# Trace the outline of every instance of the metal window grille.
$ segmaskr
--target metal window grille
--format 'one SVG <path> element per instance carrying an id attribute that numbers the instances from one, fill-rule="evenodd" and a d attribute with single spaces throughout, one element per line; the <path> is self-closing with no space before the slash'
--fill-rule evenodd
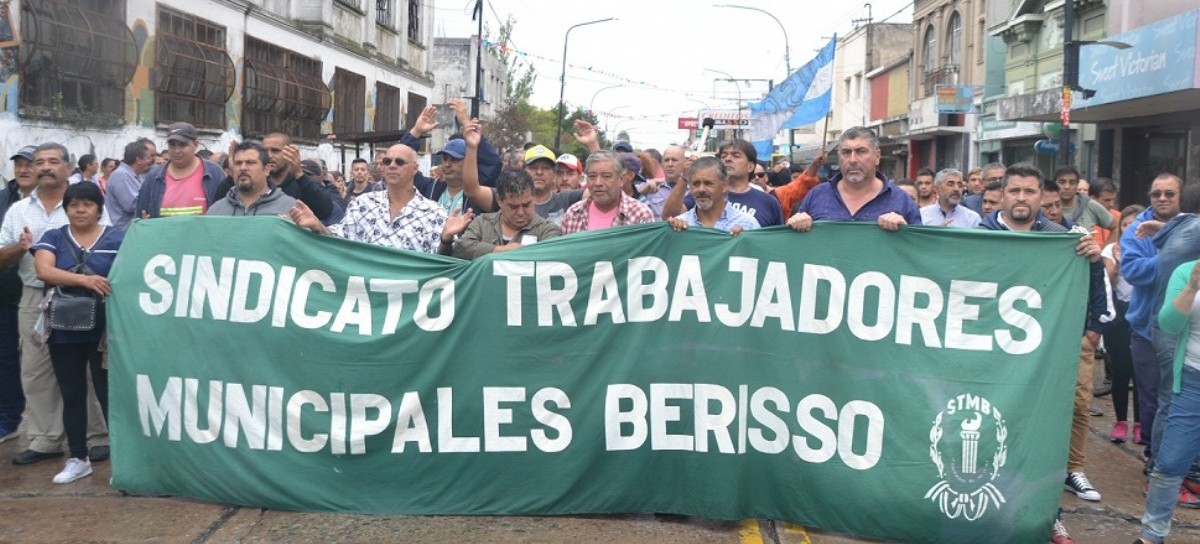
<path id="1" fill-rule="evenodd" d="M 225 128 L 225 104 L 232 94 L 236 83 L 236 74 L 233 63 L 225 49 L 226 33 L 224 27 L 197 17 L 159 6 L 156 41 L 156 65 L 154 86 L 156 90 L 156 120 L 160 123 L 187 121 L 198 127 L 221 129 Z"/>
<path id="2" fill-rule="evenodd" d="M 23 37 L 18 62 L 21 77 L 20 104 L 23 108 L 33 108 L 41 112 L 35 115 L 54 117 L 68 112 L 107 115 L 123 118 L 125 105 L 125 87 L 132 79 L 137 63 L 137 53 L 132 32 L 124 25 L 125 0 L 23 0 L 21 26 Z"/>
<path id="3" fill-rule="evenodd" d="M 283 132 L 298 140 L 316 141 L 320 136 L 320 125 L 332 106 L 331 92 L 322 79 L 322 62 L 247 36 L 245 45 L 242 129 L 244 134 L 251 137 L 262 137 L 271 132 Z"/>
<path id="4" fill-rule="evenodd" d="M 392 0 L 376 0 L 376 22 L 381 25 L 392 26 Z"/>
<path id="5" fill-rule="evenodd" d="M 420 14 L 421 4 L 419 0 L 409 0 L 408 5 L 408 40 L 420 43 L 420 31 L 421 27 L 420 22 Z"/>

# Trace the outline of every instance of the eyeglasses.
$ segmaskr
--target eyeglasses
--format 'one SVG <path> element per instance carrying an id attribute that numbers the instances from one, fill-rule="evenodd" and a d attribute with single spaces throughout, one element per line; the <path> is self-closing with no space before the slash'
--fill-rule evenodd
<path id="1" fill-rule="evenodd" d="M 756 177 L 766 177 L 768 173 L 764 172 L 757 172 L 753 174 Z"/>
<path id="2" fill-rule="evenodd" d="M 1149 197 L 1153 199 L 1165 198 L 1170 199 L 1174 198 L 1178 195 L 1177 191 L 1168 190 L 1164 191 L 1154 191 L 1149 193 Z"/>
<path id="3" fill-rule="evenodd" d="M 391 166 L 394 162 L 397 167 L 404 167 L 409 162 L 401 158 L 394 158 L 385 156 L 379 160 L 383 166 Z"/>
<path id="4" fill-rule="evenodd" d="M 1003 180 L 1003 176 L 998 176 L 994 177 L 989 177 L 984 179 L 984 181 L 989 182 L 998 182 Z"/>

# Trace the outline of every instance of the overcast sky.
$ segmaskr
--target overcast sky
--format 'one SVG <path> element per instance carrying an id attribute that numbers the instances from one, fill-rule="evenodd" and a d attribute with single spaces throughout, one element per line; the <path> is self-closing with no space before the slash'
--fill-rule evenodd
<path id="1" fill-rule="evenodd" d="M 523 52 L 538 74 L 532 104 L 548 109 L 557 105 L 564 34 L 571 25 L 614 16 L 618 20 L 575 28 L 570 35 L 565 96 L 568 107 L 591 105 L 612 137 L 620 130 L 628 130 L 635 147 L 660 147 L 686 139 L 686 132 L 677 129 L 677 117 L 694 117 L 699 109 L 736 109 L 739 90 L 743 101 L 758 100 L 766 91 L 768 78 L 778 82 L 786 77 L 784 37 L 779 25 L 768 15 L 751 10 L 717 7 L 713 4 L 730 3 L 762 9 L 776 16 L 786 28 L 793 71 L 809 61 L 834 33 L 844 35 L 855 28 L 854 20 L 868 17 L 866 4 L 823 0 L 716 0 L 689 2 L 677 0 L 491 0 L 485 2 L 485 22 L 493 35 L 501 20 L 512 13 L 516 21 L 510 45 Z M 435 0 L 435 36 L 462 37 L 476 33 L 470 14 L 476 0 Z M 876 0 L 870 3 L 874 22 L 912 22 L 911 0 Z M 713 81 L 729 77 L 745 82 Z"/>

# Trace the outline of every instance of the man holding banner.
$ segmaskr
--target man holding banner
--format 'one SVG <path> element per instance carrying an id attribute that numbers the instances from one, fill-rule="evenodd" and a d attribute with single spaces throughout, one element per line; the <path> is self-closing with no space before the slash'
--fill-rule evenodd
<path id="1" fill-rule="evenodd" d="M 922 225 L 920 212 L 912 199 L 876 171 L 881 157 L 877 136 L 870 130 L 862 126 L 851 128 L 842 133 L 839 148 L 839 172 L 827 183 L 820 184 L 812 189 L 798 207 L 797 212 L 787 222 L 788 226 L 799 232 L 810 231 L 815 220 L 853 221 L 876 221 L 883 230 L 897 231 L 901 225 Z"/>

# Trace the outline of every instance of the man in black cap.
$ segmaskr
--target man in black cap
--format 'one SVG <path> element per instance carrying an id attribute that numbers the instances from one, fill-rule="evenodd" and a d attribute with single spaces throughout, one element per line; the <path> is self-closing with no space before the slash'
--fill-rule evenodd
<path id="1" fill-rule="evenodd" d="M 199 146 L 197 129 L 192 125 L 183 121 L 168 126 L 168 163 L 152 169 L 138 194 L 138 216 L 150 218 L 205 214 L 209 206 L 224 194 L 217 191 L 226 177 L 221 167 L 214 163 L 202 160 L 196 153 Z"/>
<path id="2" fill-rule="evenodd" d="M 0 442 L 15 438 L 25 410 L 25 398 L 21 381 L 19 342 L 18 311 L 23 284 L 18 274 L 18 267 L 0 268 Z M 0 191 L 0 223 L 12 204 L 28 196 L 36 185 L 33 164 L 34 146 L 25 146 L 10 158 L 14 164 L 15 178 Z"/>

